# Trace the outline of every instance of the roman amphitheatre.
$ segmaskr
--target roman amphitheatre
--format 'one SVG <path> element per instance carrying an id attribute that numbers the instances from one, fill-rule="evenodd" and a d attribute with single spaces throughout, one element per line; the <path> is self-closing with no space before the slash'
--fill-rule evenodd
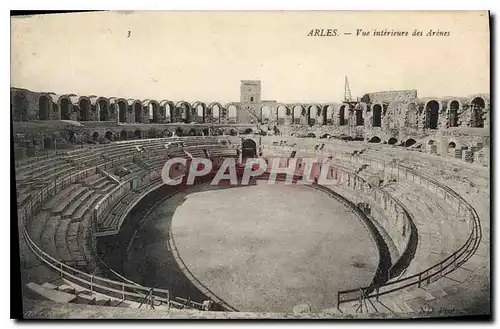
<path id="1" fill-rule="evenodd" d="M 11 88 L 11 106 L 24 315 L 31 318 L 200 318 L 221 319 L 276 318 L 374 318 L 490 314 L 490 98 L 488 94 L 464 95 L 453 97 L 419 98 L 417 90 L 381 91 L 329 103 L 286 103 L 262 100 L 260 80 L 244 80 L 240 82 L 241 100 L 232 102 L 137 99 L 91 95 L 62 94 Z M 208 158 L 219 167 L 227 157 L 237 159 L 239 178 L 247 160 L 258 157 L 268 161 L 279 158 L 284 167 L 293 164 L 293 180 L 304 180 L 305 184 L 286 184 L 281 173 L 272 185 L 267 171 L 252 179 L 249 185 L 208 184 L 213 172 L 196 180 L 194 185 L 166 185 L 161 176 L 165 162 L 174 156 L 187 159 Z M 306 157 L 322 160 L 332 184 L 322 185 L 315 170 L 307 176 L 304 164 Z M 187 166 L 172 167 L 171 174 L 182 176 Z"/>

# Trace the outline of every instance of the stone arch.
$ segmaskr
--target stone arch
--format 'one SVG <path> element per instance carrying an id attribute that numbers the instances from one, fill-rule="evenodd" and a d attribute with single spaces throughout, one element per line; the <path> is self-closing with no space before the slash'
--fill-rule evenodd
<path id="1" fill-rule="evenodd" d="M 316 138 L 316 135 L 314 133 L 310 132 L 308 133 L 307 133 L 306 137 L 309 138 Z"/>
<path id="2" fill-rule="evenodd" d="M 372 114 L 373 112 L 372 119 L 372 126 L 375 127 L 381 127 L 382 119 L 382 106 L 379 104 L 375 104 L 372 109 Z"/>
<path id="3" fill-rule="evenodd" d="M 137 139 L 142 139 L 142 134 L 141 130 L 138 129 L 134 131 L 134 138 Z"/>
<path id="4" fill-rule="evenodd" d="M 192 119 L 192 107 L 190 103 L 186 101 L 180 101 L 175 104 L 174 112 L 175 114 L 175 118 L 174 122 L 189 123 L 191 123 Z"/>
<path id="5" fill-rule="evenodd" d="M 226 106 L 228 113 L 228 118 L 232 118 L 236 119 L 233 121 L 236 121 L 237 117 L 238 110 L 238 106 L 234 103 L 229 103 L 231 104 L 227 104 Z"/>
<path id="6" fill-rule="evenodd" d="M 38 119 L 41 120 L 49 120 L 51 119 L 50 115 L 51 109 L 51 100 L 50 96 L 46 95 L 40 95 L 38 101 Z"/>
<path id="7" fill-rule="evenodd" d="M 223 131 L 219 128 L 215 128 L 217 129 L 214 129 L 214 135 L 217 136 L 223 135 Z"/>
<path id="8" fill-rule="evenodd" d="M 333 105 L 328 105 L 326 109 L 326 124 L 330 125 L 334 123 L 335 106 Z"/>
<path id="9" fill-rule="evenodd" d="M 160 113 L 161 113 L 163 117 L 163 121 L 167 123 L 172 123 L 174 122 L 175 112 L 174 114 L 175 105 L 172 101 L 164 100 L 160 102 L 160 109 L 161 109 Z"/>
<path id="10" fill-rule="evenodd" d="M 301 122 L 301 118 L 306 116 L 307 113 L 305 108 L 301 105 L 294 105 L 292 108 L 292 112 L 293 124 L 300 124 Z"/>
<path id="11" fill-rule="evenodd" d="M 411 138 L 410 138 L 406 140 L 404 144 L 405 147 L 409 147 L 415 144 L 416 144 L 416 140 Z"/>
<path id="12" fill-rule="evenodd" d="M 110 131 L 106 131 L 105 136 L 105 138 L 111 141 L 113 140 L 113 133 Z"/>
<path id="13" fill-rule="evenodd" d="M 240 133 L 243 134 L 251 134 L 253 133 L 253 129 L 251 128 L 246 128 Z"/>
<path id="14" fill-rule="evenodd" d="M 80 97 L 78 102 L 79 110 L 79 121 L 90 121 L 91 102 L 89 98 L 85 96 L 81 96 L 83 97 Z"/>
<path id="15" fill-rule="evenodd" d="M 431 100 L 426 103 L 425 107 L 426 121 L 426 128 L 431 129 L 438 129 L 439 124 L 439 120 L 440 104 L 437 100 Z"/>
<path id="16" fill-rule="evenodd" d="M 449 127 L 457 127 L 458 125 L 458 112 L 460 111 L 461 107 L 461 105 L 459 101 L 457 100 L 452 100 L 450 103 L 449 107 L 448 118 Z"/>
<path id="17" fill-rule="evenodd" d="M 311 104 L 308 106 L 307 117 L 307 123 L 311 126 L 315 124 L 317 123 L 315 122 L 321 121 L 321 112 L 322 114 L 321 106 L 317 104 Z"/>
<path id="18" fill-rule="evenodd" d="M 451 140 L 448 144 L 448 149 L 455 149 L 456 147 L 456 143 L 452 141 Z"/>
<path id="19" fill-rule="evenodd" d="M 183 136 L 184 135 L 183 131 L 181 127 L 177 127 L 175 131 L 175 135 L 179 137 Z"/>
<path id="20" fill-rule="evenodd" d="M 339 119 L 339 121 L 338 122 L 340 126 L 346 125 L 347 121 L 345 118 L 345 115 L 346 105 L 341 105 L 339 109 L 339 115 L 338 113 Z"/>
<path id="21" fill-rule="evenodd" d="M 132 110 L 134 121 L 132 122 L 138 123 L 142 123 L 143 121 L 143 113 L 142 106 L 140 101 L 134 101 L 132 105 Z"/>
<path id="22" fill-rule="evenodd" d="M 257 146 L 256 142 L 252 139 L 244 139 L 241 144 L 242 154 L 242 158 L 253 158 L 257 156 Z"/>
<path id="23" fill-rule="evenodd" d="M 229 135 L 232 136 L 237 136 L 238 134 L 237 130 L 235 128 L 231 128 L 229 132 Z"/>
<path id="24" fill-rule="evenodd" d="M 92 134 L 92 138 L 95 140 L 97 140 L 99 137 L 100 136 L 98 132 L 96 131 Z"/>
<path id="25" fill-rule="evenodd" d="M 192 108 L 195 115 L 196 120 L 194 121 L 197 123 L 205 123 L 206 108 L 206 104 L 200 101 L 198 101 L 193 104 Z"/>
<path id="26" fill-rule="evenodd" d="M 162 137 L 172 137 L 173 135 L 173 133 L 168 129 L 164 129 L 162 132 Z"/>
<path id="27" fill-rule="evenodd" d="M 291 114 L 291 112 L 289 108 L 284 104 L 278 104 L 276 108 L 276 115 L 277 123 L 280 124 L 285 124 L 288 120 Z"/>
<path id="28" fill-rule="evenodd" d="M 221 116 L 222 112 L 222 108 L 223 108 L 221 104 L 217 102 L 213 102 L 208 105 L 208 110 L 207 119 L 209 119 L 205 122 L 212 123 L 219 123 L 220 121 Z"/>
<path id="29" fill-rule="evenodd" d="M 436 145 L 436 142 L 434 140 L 430 140 L 426 143 L 429 145 Z"/>
<path id="30" fill-rule="evenodd" d="M 188 133 L 188 136 L 196 136 L 197 134 L 196 130 L 195 128 L 191 128 Z"/>
<path id="31" fill-rule="evenodd" d="M 52 149 L 53 147 L 53 139 L 47 136 L 43 140 L 43 148 L 46 149 Z"/>
<path id="32" fill-rule="evenodd" d="M 397 143 L 398 141 L 395 137 L 391 137 L 390 139 L 389 137 L 388 143 L 389 145 L 393 145 Z"/>
<path id="33" fill-rule="evenodd" d="M 471 111 L 471 122 L 470 126 L 473 127 L 478 127 L 480 128 L 484 127 L 484 122 L 483 115 L 486 108 L 486 102 L 484 98 L 479 96 L 475 97 L 475 99 L 474 97 L 470 103 Z"/>
<path id="34" fill-rule="evenodd" d="M 126 123 L 127 121 L 127 104 L 126 100 L 122 99 L 118 99 L 116 102 L 118 110 L 118 118 L 120 123 Z"/>
<path id="35" fill-rule="evenodd" d="M 120 133 L 120 140 L 127 140 L 128 138 L 127 132 L 124 130 L 123 129 Z"/>
<path id="36" fill-rule="evenodd" d="M 377 136 L 373 136 L 370 140 L 367 141 L 370 143 L 379 143 L 381 142 L 381 138 Z"/>
<path id="37" fill-rule="evenodd" d="M 147 138 L 150 139 L 158 138 L 157 137 L 157 131 L 155 129 L 151 129 L 149 130 L 148 130 L 147 134 Z"/>
<path id="38" fill-rule="evenodd" d="M 358 126 L 364 126 L 364 112 L 366 112 L 366 105 L 362 103 L 356 106 L 354 110 L 355 118 L 355 125 Z"/>
<path id="39" fill-rule="evenodd" d="M 148 99 L 143 101 L 141 105 L 142 105 L 144 112 L 144 116 L 148 118 L 148 120 L 144 123 L 160 123 L 160 106 L 158 102 L 154 100 L 153 100 Z"/>
<path id="40" fill-rule="evenodd" d="M 99 97 L 96 102 L 97 107 L 98 109 L 99 117 L 99 121 L 109 121 L 110 119 L 110 108 L 109 110 L 110 104 L 109 99 L 103 97 Z"/>

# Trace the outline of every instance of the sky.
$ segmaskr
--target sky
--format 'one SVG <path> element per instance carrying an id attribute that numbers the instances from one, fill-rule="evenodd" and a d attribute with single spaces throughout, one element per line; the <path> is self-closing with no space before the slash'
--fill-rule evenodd
<path id="1" fill-rule="evenodd" d="M 489 92 L 489 32 L 487 12 L 261 12 L 111 12 L 56 14 L 11 18 L 11 86 L 60 94 L 93 95 L 142 99 L 230 102 L 240 100 L 240 80 L 262 80 L 262 99 L 286 102 L 340 102 L 344 96 L 344 79 L 348 76 L 352 95 L 361 97 L 365 93 L 388 90 L 417 89 L 419 97 L 462 96 Z M 425 34 L 430 30 L 450 31 L 450 36 L 393 37 L 389 36 L 355 36 L 358 29 L 369 31 L 386 29 L 413 32 L 416 28 Z M 338 29 L 339 37 L 307 36 L 311 29 L 330 29 Z"/>

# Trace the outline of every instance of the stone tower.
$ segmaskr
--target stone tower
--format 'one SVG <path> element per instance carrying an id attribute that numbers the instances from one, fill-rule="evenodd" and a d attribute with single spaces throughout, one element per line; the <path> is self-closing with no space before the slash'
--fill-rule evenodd
<path id="1" fill-rule="evenodd" d="M 261 80 L 242 80 L 240 90 L 240 104 L 241 106 L 238 112 L 237 117 L 239 123 L 246 123 L 255 122 L 261 119 Z"/>

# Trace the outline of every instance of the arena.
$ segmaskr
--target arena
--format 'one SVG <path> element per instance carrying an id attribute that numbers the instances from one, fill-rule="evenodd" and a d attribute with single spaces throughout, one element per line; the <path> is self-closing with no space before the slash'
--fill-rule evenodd
<path id="1" fill-rule="evenodd" d="M 419 98 L 416 90 L 374 92 L 338 103 L 285 103 L 261 100 L 261 81 L 242 80 L 240 101 L 226 104 L 210 101 L 137 100 L 117 97 L 64 95 L 11 88 L 14 148 L 23 291 L 26 308 L 36 317 L 41 311 L 53 317 L 70 316 L 120 317 L 225 318 L 312 318 L 383 317 L 396 314 L 415 315 L 471 314 L 490 313 L 490 103 L 488 94 L 439 98 Z M 303 177 L 303 157 L 329 158 L 329 176 L 339 182 L 329 187 L 319 184 L 316 175 L 305 185 L 268 184 L 266 172 L 248 186 L 209 186 L 203 178 L 194 185 L 167 186 L 161 179 L 162 165 L 172 157 L 207 158 L 219 163 L 230 156 L 243 165 L 248 157 L 298 159 L 294 177 Z M 83 305 L 101 306 L 90 309 Z"/>

